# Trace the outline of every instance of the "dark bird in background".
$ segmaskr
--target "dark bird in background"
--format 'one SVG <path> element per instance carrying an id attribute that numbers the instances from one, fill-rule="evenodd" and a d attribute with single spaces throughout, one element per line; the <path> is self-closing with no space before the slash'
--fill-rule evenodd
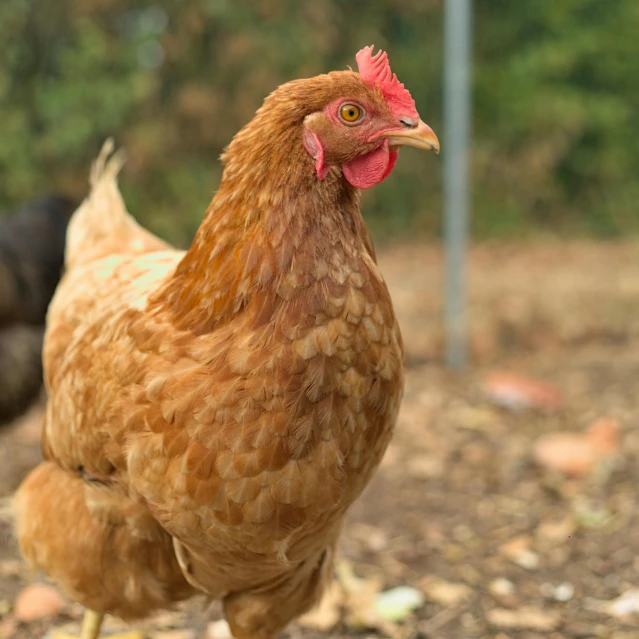
<path id="1" fill-rule="evenodd" d="M 75 202 L 63 196 L 47 195 L 38 200 L 25 205 L 12 215 L 0 215 L 0 425 L 10 421 L 25 412 L 38 396 L 42 386 L 42 343 L 46 311 L 62 273 L 67 223 L 76 206 Z"/>

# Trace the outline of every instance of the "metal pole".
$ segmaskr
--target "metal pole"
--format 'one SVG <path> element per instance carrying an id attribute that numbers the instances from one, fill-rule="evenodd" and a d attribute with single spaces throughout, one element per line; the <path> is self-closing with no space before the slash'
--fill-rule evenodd
<path id="1" fill-rule="evenodd" d="M 459 369 L 467 364 L 467 327 L 465 289 L 465 259 L 468 231 L 469 209 L 469 151 L 470 129 L 470 71 L 472 0 L 445 0 L 444 101 L 444 142 L 443 146 L 445 265 L 445 319 L 447 338 L 446 362 L 450 368 Z"/>

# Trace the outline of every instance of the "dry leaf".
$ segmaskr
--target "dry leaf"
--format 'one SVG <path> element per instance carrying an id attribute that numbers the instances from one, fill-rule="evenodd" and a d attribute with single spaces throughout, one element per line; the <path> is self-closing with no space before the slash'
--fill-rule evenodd
<path id="1" fill-rule="evenodd" d="M 546 545 L 551 544 L 556 545 L 558 542 L 567 541 L 574 532 L 576 528 L 575 517 L 571 515 L 559 521 L 549 520 L 545 520 L 540 523 L 536 530 L 536 537 L 539 542 Z"/>
<path id="2" fill-rule="evenodd" d="M 562 406 L 562 399 L 560 393 L 554 386 L 536 379 L 504 371 L 494 371 L 485 376 L 482 382 L 482 391 L 493 403 L 514 410 L 528 409 L 532 408 L 550 412 Z"/>
<path id="3" fill-rule="evenodd" d="M 454 583 L 428 577 L 423 580 L 419 584 L 421 589 L 429 600 L 445 606 L 454 606 L 469 598 L 472 594 L 472 589 L 462 583 Z"/>
<path id="4" fill-rule="evenodd" d="M 407 463 L 407 470 L 409 475 L 419 480 L 426 479 L 434 479 L 444 476 L 446 466 L 445 459 L 440 456 L 430 455 L 419 455 L 409 459 Z"/>
<path id="5" fill-rule="evenodd" d="M 374 601 L 375 611 L 385 620 L 391 622 L 397 622 L 405 620 L 412 612 L 423 605 L 425 600 L 424 595 L 418 590 L 414 588 L 406 586 L 401 586 L 383 592 L 378 594 Z"/>
<path id="6" fill-rule="evenodd" d="M 639 614 L 639 589 L 631 589 L 624 593 L 619 597 L 609 602 L 608 603 L 605 609 L 608 614 L 615 617 L 622 617 L 635 614 Z"/>
<path id="7" fill-rule="evenodd" d="M 531 538 L 527 536 L 520 536 L 500 546 L 499 551 L 502 555 L 521 567 L 531 570 L 538 568 L 539 564 L 539 555 L 530 549 L 531 542 Z"/>
<path id="8" fill-rule="evenodd" d="M 365 629 L 377 629 L 389 635 L 393 635 L 396 627 L 391 623 L 382 618 L 375 608 L 375 599 L 382 589 L 383 580 L 381 576 L 375 574 L 368 578 L 361 578 L 356 575 L 350 562 L 343 559 L 336 565 L 336 572 L 339 582 L 345 593 L 345 623 L 351 628 L 360 630 Z"/>
<path id="9" fill-rule="evenodd" d="M 501 605 L 509 608 L 513 608 L 518 606 L 522 603 L 518 597 L 517 598 L 515 585 L 509 580 L 503 577 L 501 578 L 497 578 L 491 581 L 488 587 L 489 592 L 496 600 Z"/>
<path id="10" fill-rule="evenodd" d="M 21 591 L 16 600 L 14 608 L 14 616 L 18 621 L 27 622 L 57 616 L 65 606 L 65 601 L 61 594 L 54 587 L 44 584 L 32 584 Z"/>
<path id="11" fill-rule="evenodd" d="M 492 609 L 488 611 L 486 616 L 489 623 L 493 626 L 504 629 L 525 629 L 541 631 L 551 631 L 556 629 L 560 625 L 561 619 L 559 612 L 548 610 L 544 610 L 530 606 L 527 606 L 514 610 L 499 608 Z"/>
<path id="12" fill-rule="evenodd" d="M 612 459 L 617 455 L 620 449 L 619 424 L 615 420 L 607 419 L 597 420 L 585 433 L 554 433 L 543 436 L 537 441 L 534 451 L 535 460 L 539 465 L 549 469 L 558 471 L 570 477 L 583 477 L 591 473 L 597 466 L 599 462 Z"/>

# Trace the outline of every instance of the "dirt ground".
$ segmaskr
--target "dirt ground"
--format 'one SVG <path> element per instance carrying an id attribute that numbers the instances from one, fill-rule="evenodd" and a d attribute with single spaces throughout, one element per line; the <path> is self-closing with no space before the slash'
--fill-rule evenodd
<path id="1" fill-rule="evenodd" d="M 394 440 L 372 484 L 350 511 L 342 542 L 338 602 L 320 616 L 319 626 L 335 611 L 340 617 L 333 629 L 314 629 L 317 619 L 291 626 L 286 634 L 292 639 L 332 637 L 377 636 L 440 638 L 550 639 L 600 637 L 619 639 L 639 638 L 639 513 L 637 494 L 639 474 L 639 246 L 632 244 L 548 244 L 473 248 L 469 261 L 469 282 L 472 365 L 457 375 L 442 367 L 443 337 L 441 325 L 441 252 L 432 246 L 395 246 L 381 252 L 380 262 L 392 293 L 407 347 L 407 388 Z M 539 467 L 533 460 L 534 443 L 544 434 L 560 431 L 580 433 L 602 416 L 617 420 L 621 427 L 620 454 L 578 480 Z M 65 624 L 77 627 L 80 611 L 70 603 L 56 618 L 16 626 L 10 612 L 16 595 L 30 579 L 6 542 L 0 552 L 0 637 L 40 637 Z M 497 369 L 530 376 L 551 384 L 562 399 L 553 407 L 514 411 L 495 405 L 481 390 L 486 374 Z M 0 432 L 0 494 L 9 493 L 39 457 L 37 412 Z M 206 610 L 196 601 L 179 612 L 163 614 L 143 625 L 151 637 L 171 639 L 223 639 L 218 607 Z M 397 623 L 383 622 L 367 612 L 375 592 L 408 585 L 424 595 L 424 602 Z M 126 628 L 114 620 L 104 631 Z M 350 568 L 360 579 L 344 578 Z"/>

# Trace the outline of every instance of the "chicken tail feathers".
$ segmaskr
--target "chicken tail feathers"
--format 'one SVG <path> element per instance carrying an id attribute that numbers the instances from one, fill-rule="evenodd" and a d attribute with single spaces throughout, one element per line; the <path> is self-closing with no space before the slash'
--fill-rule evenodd
<path id="1" fill-rule="evenodd" d="M 166 249 L 167 244 L 141 227 L 128 212 L 117 183 L 117 177 L 125 161 L 125 152 L 121 149 L 114 151 L 113 139 L 107 139 L 92 167 L 90 175 L 90 193 L 73 215 L 69 223 L 66 240 L 65 265 L 68 270 L 112 254 L 137 254 Z"/>
<path id="2" fill-rule="evenodd" d="M 90 174 L 90 184 L 92 188 L 96 188 L 102 179 L 110 179 L 115 182 L 118 174 L 126 161 L 126 154 L 123 148 L 114 151 L 115 146 L 112 138 L 108 138 L 104 143 L 98 156 L 92 166 Z"/>

